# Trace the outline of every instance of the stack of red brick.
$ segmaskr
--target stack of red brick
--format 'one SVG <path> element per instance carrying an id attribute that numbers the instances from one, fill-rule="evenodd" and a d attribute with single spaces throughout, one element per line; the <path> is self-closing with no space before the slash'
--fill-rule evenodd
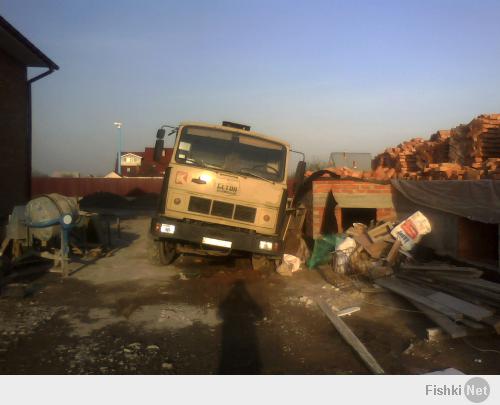
<path id="1" fill-rule="evenodd" d="M 474 119 L 468 124 L 459 126 L 450 130 L 439 130 L 427 140 L 416 138 L 403 142 L 396 147 L 388 148 L 373 159 L 372 164 L 373 170 L 363 172 L 348 168 L 326 168 L 342 177 L 384 180 L 395 178 L 421 180 L 468 179 L 500 179 L 500 114 L 490 114 L 488 115 L 481 115 Z"/>
<path id="2" fill-rule="evenodd" d="M 376 156 L 373 162 L 374 168 L 394 168 L 396 172 L 394 177 L 419 180 L 466 179 L 478 179 L 483 178 L 500 179 L 500 114 L 479 115 L 467 125 L 461 125 L 450 130 L 442 130 L 431 136 L 430 140 L 424 142 L 420 137 L 399 145 L 395 148 L 388 148 L 383 153 Z"/>

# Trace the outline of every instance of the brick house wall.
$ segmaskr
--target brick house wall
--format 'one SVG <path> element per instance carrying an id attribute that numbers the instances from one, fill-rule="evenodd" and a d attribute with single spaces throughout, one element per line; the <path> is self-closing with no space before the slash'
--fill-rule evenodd
<path id="1" fill-rule="evenodd" d="M 122 161 L 121 170 L 122 176 L 127 177 L 161 177 L 164 175 L 165 171 L 168 166 L 173 153 L 173 148 L 164 148 L 159 162 L 154 161 L 154 148 L 150 147 L 146 147 L 144 152 L 122 152 L 122 160 L 124 155 L 129 154 L 136 155 L 142 159 L 134 164 L 127 164 Z"/>
<path id="2" fill-rule="evenodd" d="M 27 70 L 25 66 L 12 58 L 0 49 L 0 176 L 0 188 L 1 192 L 0 205 L 0 221 L 4 221 L 15 205 L 25 203 L 29 197 L 31 170 L 31 146 L 28 137 L 28 97 Z"/>

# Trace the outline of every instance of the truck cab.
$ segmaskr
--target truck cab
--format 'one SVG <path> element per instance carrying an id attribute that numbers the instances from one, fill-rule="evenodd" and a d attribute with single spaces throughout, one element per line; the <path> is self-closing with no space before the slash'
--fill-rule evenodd
<path id="1" fill-rule="evenodd" d="M 221 125 L 191 122 L 184 122 L 170 132 L 176 136 L 171 162 L 165 172 L 158 211 L 151 223 L 151 234 L 154 242 L 151 254 L 153 260 L 162 264 L 170 264 L 179 253 L 189 253 L 213 255 L 228 255 L 234 253 L 248 253 L 254 258 L 276 259 L 282 257 L 287 198 L 287 176 L 290 147 L 287 143 L 275 138 L 252 131 L 248 126 L 226 122 Z M 159 129 L 157 136 L 156 150 L 162 151 L 165 130 Z"/>

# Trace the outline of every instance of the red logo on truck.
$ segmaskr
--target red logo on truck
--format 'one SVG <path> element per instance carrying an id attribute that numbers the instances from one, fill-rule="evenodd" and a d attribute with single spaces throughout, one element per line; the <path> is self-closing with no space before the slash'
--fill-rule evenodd
<path id="1" fill-rule="evenodd" d="M 178 184 L 187 184 L 188 178 L 188 173 L 186 172 L 178 171 L 176 174 L 175 183 Z"/>

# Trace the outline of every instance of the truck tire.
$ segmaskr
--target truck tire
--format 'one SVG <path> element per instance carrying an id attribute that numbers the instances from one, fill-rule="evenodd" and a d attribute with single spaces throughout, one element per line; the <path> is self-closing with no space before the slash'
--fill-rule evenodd
<path id="1" fill-rule="evenodd" d="M 1 256 L 0 259 L 0 289 L 1 289 L 3 285 L 4 279 L 10 272 L 11 268 L 11 259 L 5 256 Z"/>
<path id="2" fill-rule="evenodd" d="M 276 260 L 273 258 L 264 255 L 254 254 L 252 256 L 251 262 L 252 260 L 252 266 L 253 270 L 260 271 L 274 271 L 276 268 Z"/>
<path id="3" fill-rule="evenodd" d="M 163 240 L 154 240 L 152 236 L 149 236 L 148 251 L 148 258 L 151 264 L 158 265 L 158 266 L 167 265 L 171 264 L 178 256 L 175 247 L 174 243 Z"/>

